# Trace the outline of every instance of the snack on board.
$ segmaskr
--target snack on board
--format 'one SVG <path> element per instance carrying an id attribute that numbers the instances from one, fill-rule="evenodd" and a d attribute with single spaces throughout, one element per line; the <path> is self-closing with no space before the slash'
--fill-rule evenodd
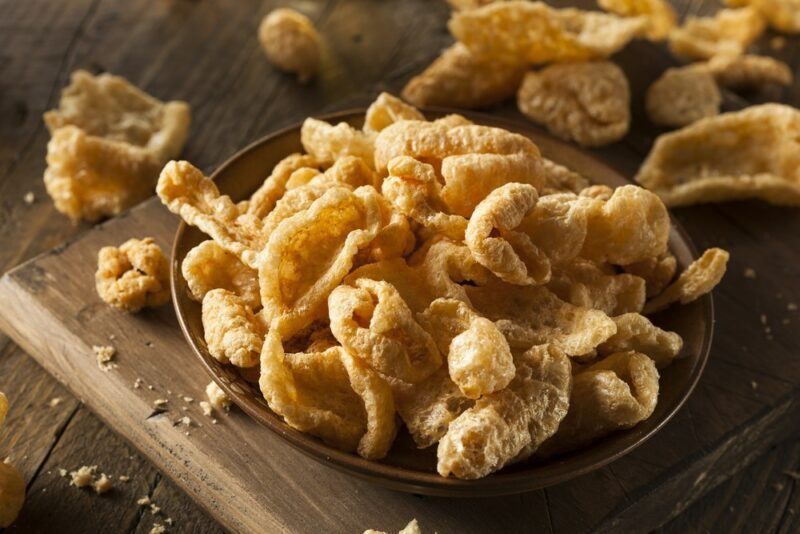
<path id="1" fill-rule="evenodd" d="M 769 85 L 780 85 L 784 86 L 791 85 L 793 78 L 792 70 L 783 62 L 767 56 L 746 54 L 739 56 L 718 56 L 713 58 L 707 63 L 707 67 L 719 85 L 733 90 L 742 91 L 757 90 Z"/>
<path id="2" fill-rule="evenodd" d="M 637 182 L 658 194 L 667 206 L 675 206 L 749 198 L 759 198 L 778 205 L 800 205 L 800 175 L 798 168 L 800 153 L 797 138 L 800 127 L 800 111 L 793 107 L 777 104 L 764 104 L 698 121 L 680 130 L 663 135 L 658 138 L 635 178 Z"/>
<path id="3" fill-rule="evenodd" d="M 800 33 L 800 3 L 796 0 L 725 0 L 725 3 L 734 7 L 751 6 L 757 9 L 766 20 L 769 25 L 777 31 L 793 34 Z"/>
<path id="4" fill-rule="evenodd" d="M 538 64 L 554 62 L 582 61 L 608 57 L 623 48 L 630 40 L 643 34 L 647 28 L 647 20 L 643 17 L 623 18 L 608 14 L 571 8 L 554 9 L 541 2 L 518 1 L 498 2 L 477 9 L 455 12 L 448 23 L 448 27 L 455 38 L 466 45 L 473 54 L 512 64 Z"/>
<path id="5" fill-rule="evenodd" d="M 646 18 L 647 24 L 646 37 L 656 41 L 665 39 L 676 24 L 676 13 L 666 0 L 598 0 L 598 6 L 607 11 L 625 17 L 631 17 L 642 16 Z"/>
<path id="6" fill-rule="evenodd" d="M 45 186 L 57 210 L 75 220 L 83 219 L 92 221 L 119 213 L 150 195 L 161 167 L 179 154 L 186 140 L 190 119 L 189 105 L 182 101 L 162 102 L 141 91 L 122 78 L 108 74 L 92 75 L 82 69 L 72 73 L 70 85 L 62 91 L 59 108 L 44 113 L 44 121 L 51 135 L 47 151 L 47 167 L 44 177 Z"/>
<path id="7" fill-rule="evenodd" d="M 7 528 L 13 523 L 20 511 L 24 502 L 26 485 L 24 480 L 16 468 L 5 462 L 0 462 L 0 528 Z M 4 393 L 0 392 L 0 426 L 2 426 L 8 410 L 8 400 Z"/>
<path id="8" fill-rule="evenodd" d="M 321 52 L 321 40 L 311 21 L 304 15 L 294 10 L 287 8 L 281 8 L 271 11 L 262 21 L 258 29 L 258 38 L 270 62 L 283 70 L 296 73 L 300 82 L 304 83 L 311 79 L 317 72 L 319 68 Z"/>
<path id="9" fill-rule="evenodd" d="M 307 120 L 300 136 L 309 155 L 293 154 L 279 162 L 252 198 L 235 203 L 187 162 L 170 162 L 163 171 L 158 190 L 164 204 L 213 238 L 190 250 L 182 265 L 192 297 L 203 301 L 202 316 L 208 353 L 222 362 L 239 367 L 247 381 L 258 384 L 269 407 L 291 427 L 370 460 L 386 457 L 401 421 L 419 449 L 437 445 L 437 470 L 443 475 L 473 480 L 536 454 L 580 445 L 650 417 L 657 399 L 659 369 L 681 355 L 682 339 L 640 314 L 677 302 L 687 302 L 712 289 L 724 271 L 724 252 L 714 249 L 673 282 L 677 262 L 666 247 L 671 223 L 659 196 L 640 187 L 593 185 L 577 173 L 544 158 L 529 138 L 497 128 L 475 125 L 455 114 L 427 122 L 418 110 L 388 94 L 381 94 L 369 109 L 364 128 Z"/>
<path id="10" fill-rule="evenodd" d="M 721 55 L 740 55 L 764 31 L 765 25 L 763 17 L 756 9 L 749 7 L 735 9 L 721 9 L 712 17 L 688 17 L 682 26 L 673 30 L 669 36 L 669 48 L 675 54 L 698 59 L 708 59 Z"/>
<path id="11" fill-rule="evenodd" d="M 647 89 L 645 101 L 645 108 L 649 118 L 654 124 L 670 127 L 682 127 L 704 118 L 714 116 L 719 113 L 722 97 L 714 77 L 707 67 L 701 64 L 668 69 Z"/>
<path id="12" fill-rule="evenodd" d="M 130 239 L 118 247 L 108 246 L 101 248 L 98 254 L 98 268 L 95 275 L 96 289 L 103 301 L 110 305 L 134 314 L 145 307 L 155 307 L 163 305 L 170 300 L 169 277 L 169 262 L 151 236 L 143 239 Z"/>
<path id="13" fill-rule="evenodd" d="M 550 132 L 563 139 L 576 141 L 580 145 L 593 147 L 605 145 L 621 139 L 628 131 L 630 123 L 630 91 L 627 79 L 623 71 L 610 60 L 554 65 L 526 74 L 517 94 L 517 103 L 521 112 L 536 123 L 546 126 Z"/>

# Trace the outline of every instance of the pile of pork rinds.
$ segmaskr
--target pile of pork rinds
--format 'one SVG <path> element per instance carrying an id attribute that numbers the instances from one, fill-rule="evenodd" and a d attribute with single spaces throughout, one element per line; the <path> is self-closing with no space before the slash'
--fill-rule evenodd
<path id="1" fill-rule="evenodd" d="M 711 290 L 721 280 L 729 254 L 712 248 L 676 278 L 676 261 L 667 247 L 671 221 L 659 196 L 632 184 L 614 189 L 589 183 L 578 174 L 542 157 L 536 145 L 527 137 L 501 129 L 477 125 L 456 114 L 429 121 L 416 109 L 385 92 L 368 108 L 363 129 L 307 118 L 300 132 L 305 153 L 284 157 L 250 198 L 236 203 L 187 161 L 171 161 L 164 167 L 157 185 L 158 195 L 168 208 L 211 237 L 188 252 L 181 266 L 191 297 L 201 302 L 206 344 L 212 357 L 241 369 L 243 376 L 256 380 L 271 409 L 293 427 L 367 459 L 385 458 L 402 423 L 420 448 L 436 445 L 440 475 L 476 479 L 534 455 L 549 456 L 585 445 L 613 431 L 634 426 L 652 415 L 658 399 L 659 372 L 681 354 L 681 336 L 656 327 L 647 316 L 676 303 L 688 303 Z"/>

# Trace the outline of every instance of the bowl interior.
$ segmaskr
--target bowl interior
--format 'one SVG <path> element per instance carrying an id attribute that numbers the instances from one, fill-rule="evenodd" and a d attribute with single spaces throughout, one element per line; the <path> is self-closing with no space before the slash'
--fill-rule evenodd
<path id="1" fill-rule="evenodd" d="M 672 307 L 651 318 L 658 326 L 678 332 L 684 339 L 683 355 L 661 373 L 659 402 L 652 416 L 632 429 L 614 433 L 586 448 L 547 460 L 534 459 L 507 467 L 483 479 L 468 481 L 440 477 L 435 470 L 435 447 L 419 450 L 405 431 L 401 431 L 388 457 L 377 463 L 329 447 L 316 438 L 292 429 L 270 410 L 252 376 L 220 363 L 209 354 L 204 339 L 200 304 L 191 299 L 179 266 L 189 250 L 207 238 L 203 233 L 182 223 L 177 231 L 172 252 L 172 292 L 176 312 L 187 341 L 212 377 L 242 410 L 280 435 L 295 447 L 319 461 L 346 472 L 395 489 L 433 495 L 466 496 L 482 496 L 517 493 L 551 485 L 593 470 L 625 454 L 643 442 L 665 424 L 685 401 L 699 378 L 706 361 L 711 340 L 714 307 L 708 295 L 688 305 Z M 277 162 L 290 153 L 301 151 L 299 124 L 270 135 L 248 146 L 219 167 L 212 176 L 222 192 L 237 200 L 246 198 L 260 185 Z M 584 175 L 594 183 L 618 186 L 631 183 L 617 172 L 593 157 L 530 126 L 470 112 L 466 116 L 476 123 L 502 127 L 528 136 L 538 145 L 543 155 Z M 685 268 L 697 255 L 686 233 L 673 221 L 670 237 L 670 247 L 681 268 Z M 363 110 L 336 113 L 323 118 L 331 122 L 346 121 L 358 127 L 363 121 Z M 430 110 L 425 114 L 431 119 L 445 114 L 444 110 Z"/>

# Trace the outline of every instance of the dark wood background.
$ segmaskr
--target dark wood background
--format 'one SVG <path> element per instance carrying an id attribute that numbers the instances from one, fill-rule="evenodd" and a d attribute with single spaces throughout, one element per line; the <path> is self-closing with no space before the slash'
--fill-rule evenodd
<path id="1" fill-rule="evenodd" d="M 54 210 L 41 181 L 47 136 L 40 114 L 57 104 L 59 93 L 74 68 L 117 73 L 162 99 L 184 99 L 192 105 L 193 125 L 184 157 L 208 171 L 251 140 L 311 114 L 366 102 L 382 89 L 398 92 L 406 80 L 426 66 L 451 39 L 445 27 L 449 8 L 439 0 L 341 0 L 288 2 L 310 15 L 327 40 L 323 73 L 317 82 L 305 87 L 270 68 L 257 44 L 256 29 L 262 15 L 283 2 L 247 0 L 0 0 L 0 273 L 88 229 L 88 225 L 72 225 Z M 148 532 L 156 518 L 132 503 L 141 496 L 150 495 L 175 522 L 174 532 L 209 532 L 221 529 L 202 511 L 5 336 L 0 333 L 0 389 L 11 399 L 12 409 L 0 436 L 0 457 L 10 456 L 28 482 L 28 499 L 14 530 L 76 532 L 118 531 Z M 800 468 L 800 444 L 795 434 L 751 463 L 736 463 L 714 488 L 661 528 L 668 532 L 742 531 L 749 532 L 796 532 L 800 527 L 800 493 L 797 479 L 786 474 Z M 785 303 L 776 293 L 796 294 L 799 283 L 796 250 L 770 229 L 775 225 L 799 223 L 793 211 L 748 203 L 743 218 L 737 210 L 743 202 L 721 207 L 688 208 L 677 213 L 700 245 L 736 246 L 723 240 L 720 219 L 740 227 L 751 240 L 775 247 L 775 257 L 733 260 L 732 283 L 744 284 L 741 267 L 755 265 L 765 293 L 763 307 L 774 306 L 776 322 Z M 641 90 L 671 62 L 661 46 L 637 42 L 619 55 L 635 89 L 633 130 L 623 143 L 596 152 L 628 175 L 633 174 L 656 133 L 641 114 Z M 132 480 L 103 498 L 70 487 L 57 471 L 95 463 L 110 473 L 127 473 Z M 768 375 L 754 385 L 738 383 L 735 367 L 730 368 L 730 383 L 712 386 L 733 390 L 750 405 L 769 395 L 764 388 L 783 387 L 780 376 Z M 796 67 L 800 61 L 797 39 L 789 39 L 781 51 L 770 50 L 768 34 L 757 46 Z M 680 13 L 710 13 L 719 7 L 714 1 L 680 0 L 674 2 Z M 758 98 L 800 103 L 800 83 Z M 783 325 L 782 347 L 797 354 L 797 334 Z M 726 95 L 726 107 L 735 108 L 747 103 L 738 96 Z M 737 340 L 723 345 L 730 350 L 747 351 L 746 343 Z M 700 435 L 715 421 L 696 421 Z M 37 200 L 30 206 L 22 198 L 31 190 Z M 724 297 L 717 306 L 743 306 Z M 754 366 L 771 355 L 753 354 Z M 48 405 L 55 396 L 64 400 L 55 407 Z M 588 7 L 592 2 L 557 2 Z M 496 112 L 514 116 L 508 105 Z M 798 377 L 796 365 L 786 375 Z M 677 505 L 664 501 L 665 510 Z M 713 212 L 714 222 L 705 223 Z"/>

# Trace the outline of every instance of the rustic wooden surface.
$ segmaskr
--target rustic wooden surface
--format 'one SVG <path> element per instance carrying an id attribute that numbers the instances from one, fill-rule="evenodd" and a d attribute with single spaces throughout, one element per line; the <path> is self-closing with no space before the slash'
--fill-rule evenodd
<path id="1" fill-rule="evenodd" d="M 0 272 L 87 230 L 88 226 L 72 226 L 53 210 L 41 183 L 47 137 L 40 113 L 53 106 L 71 71 L 78 67 L 115 72 L 160 97 L 185 99 L 193 105 L 194 125 L 184 156 L 208 171 L 245 143 L 314 112 L 366 101 L 380 89 L 398 90 L 407 78 L 427 64 L 450 39 L 445 29 L 447 6 L 432 0 L 294 2 L 317 22 L 328 43 L 323 77 L 315 84 L 304 88 L 267 66 L 254 38 L 257 21 L 276 3 L 248 1 L 87 1 L 1 0 L 0 5 L 0 213 Z M 469 519 L 476 507 L 509 529 L 522 506 L 530 527 L 566 531 L 654 528 L 677 516 L 665 529 L 710 531 L 717 522 L 747 530 L 796 530 L 798 505 L 795 479 L 777 476 L 784 470 L 797 469 L 796 420 L 800 364 L 795 326 L 800 317 L 787 311 L 786 304 L 798 301 L 798 218 L 794 212 L 750 202 L 684 209 L 676 213 L 700 246 L 723 245 L 734 253 L 730 273 L 717 295 L 718 329 L 712 360 L 694 397 L 674 421 L 641 450 L 603 470 L 572 483 L 522 497 L 465 505 L 420 498 L 393 511 L 373 512 L 379 523 L 356 526 L 393 528 L 412 515 L 447 514 L 448 520 L 426 526 L 446 533 L 460 514 Z M 28 479 L 29 498 L 16 527 L 22 530 L 96 531 L 112 529 L 146 532 L 157 518 L 134 506 L 135 499 L 149 493 L 175 521 L 177 531 L 215 531 L 221 529 L 166 478 L 162 476 L 6 337 L 0 334 L 0 387 L 12 400 L 12 410 L 0 437 L 0 455 L 8 455 Z M 641 101 L 634 99 L 635 128 L 624 142 L 597 153 L 629 175 L 633 173 L 655 134 L 641 113 Z M 658 46 L 637 42 L 618 56 L 637 94 L 671 61 Z M 129 474 L 133 480 L 101 498 L 69 487 L 58 475 L 58 467 L 73 468 L 94 463 L 110 474 Z M 681 1 L 682 13 L 716 10 L 714 2 Z M 797 66 L 797 39 L 775 54 Z M 800 84 L 772 96 L 797 105 Z M 736 475 L 762 451 L 783 439 L 788 442 Z M 687 509 L 690 503 L 733 474 L 733 479 Z M 667 462 L 678 463 L 681 469 L 652 478 Z M 766 313 L 774 338 L 768 339 L 758 317 Z M 29 207 L 22 199 L 27 191 L 34 191 L 37 201 Z M 756 268 L 756 280 L 743 278 L 744 267 Z M 57 407 L 47 405 L 54 396 L 64 399 Z M 742 100 L 730 97 L 729 106 L 742 106 Z"/>

